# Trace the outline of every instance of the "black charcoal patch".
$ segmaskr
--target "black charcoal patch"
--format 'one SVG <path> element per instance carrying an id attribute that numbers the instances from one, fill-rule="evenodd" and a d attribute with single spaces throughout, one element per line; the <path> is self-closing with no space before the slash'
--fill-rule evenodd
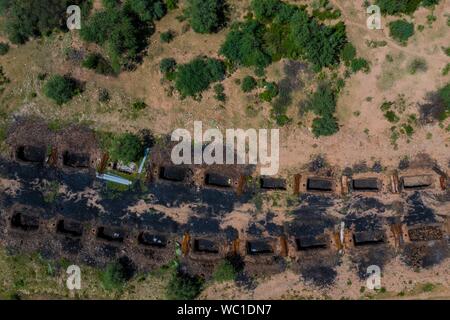
<path id="1" fill-rule="evenodd" d="M 334 266 L 326 265 L 328 264 L 318 262 L 316 265 L 300 265 L 300 273 L 303 278 L 306 282 L 310 283 L 318 287 L 327 287 L 332 286 L 335 282 L 337 276 L 337 272 Z"/>
<path id="2" fill-rule="evenodd" d="M 352 197 L 351 201 L 343 208 L 343 211 L 350 215 L 353 214 L 376 214 L 380 215 L 386 212 L 389 207 L 376 198 L 370 197 L 366 197 L 359 195 L 355 195 L 357 196 Z"/>
<path id="3" fill-rule="evenodd" d="M 260 186 L 262 189 L 273 190 L 286 190 L 286 179 L 278 178 L 265 177 L 261 177 L 260 180 Z"/>
<path id="4" fill-rule="evenodd" d="M 158 235 L 152 234 L 148 232 L 141 232 L 138 237 L 138 242 L 143 245 L 153 247 L 161 248 L 165 248 L 167 245 L 167 240 L 165 236 Z"/>
<path id="5" fill-rule="evenodd" d="M 82 250 L 83 246 L 81 240 L 82 239 L 78 239 L 69 237 L 63 237 L 65 238 L 61 239 L 61 243 L 62 251 L 68 254 L 76 255 L 77 254 Z"/>
<path id="6" fill-rule="evenodd" d="M 443 240 L 443 241 L 415 242 L 406 244 L 402 253 L 402 259 L 406 264 L 412 268 L 429 268 L 440 264 L 446 260 L 449 256 L 449 247 L 447 241 Z"/>
<path id="7" fill-rule="evenodd" d="M 182 167 L 169 166 L 167 167 L 161 167 L 160 170 L 160 176 L 159 174 L 160 179 L 177 182 L 183 182 L 185 179 L 187 175 L 187 169 Z"/>
<path id="8" fill-rule="evenodd" d="M 11 226 L 16 229 L 20 229 L 24 231 L 35 231 L 39 229 L 39 222 L 40 220 L 38 216 L 28 214 L 21 212 L 14 212 L 11 219 Z"/>
<path id="9" fill-rule="evenodd" d="M 352 186 L 353 190 L 358 191 L 365 191 L 370 192 L 370 191 L 374 192 L 379 191 L 379 180 L 376 178 L 362 178 L 360 179 L 353 179 L 352 182 Z"/>
<path id="10" fill-rule="evenodd" d="M 312 192 L 332 192 L 333 190 L 333 181 L 329 179 L 321 178 L 308 178 L 307 183 L 307 191 Z"/>
<path id="11" fill-rule="evenodd" d="M 384 232 L 381 230 L 370 230 L 366 231 L 362 231 L 356 232 L 353 234 L 353 238 L 355 246 L 359 246 L 376 245 L 384 243 L 385 239 Z"/>
<path id="12" fill-rule="evenodd" d="M 83 225 L 80 223 L 76 221 L 70 220 L 59 220 L 57 224 L 57 229 L 56 229 L 58 233 L 69 235 L 75 237 L 81 237 L 83 233 Z"/>
<path id="13" fill-rule="evenodd" d="M 90 164 L 90 157 L 88 154 L 72 153 L 74 152 L 65 151 L 63 154 L 63 164 L 66 166 L 76 168 L 88 168 Z"/>
<path id="14" fill-rule="evenodd" d="M 246 244 L 247 249 L 247 253 L 251 255 L 269 254 L 273 253 L 273 249 L 269 242 L 268 242 L 264 240 L 256 240 L 254 241 L 247 241 L 247 246 Z"/>
<path id="15" fill-rule="evenodd" d="M 99 227 L 97 230 L 97 236 L 98 238 L 113 242 L 123 242 L 125 237 L 125 231 L 120 229 L 107 227 Z"/>
<path id="16" fill-rule="evenodd" d="M 190 233 L 195 234 L 219 234 L 221 231 L 220 227 L 220 223 L 217 219 L 207 218 L 191 217 L 188 221 L 187 225 L 183 227 Z"/>
<path id="17" fill-rule="evenodd" d="M 205 183 L 206 185 L 219 187 L 230 188 L 232 185 L 232 179 L 226 176 L 220 174 L 214 173 L 207 173 L 205 177 Z"/>
<path id="18" fill-rule="evenodd" d="M 425 205 L 423 201 L 420 193 L 416 191 L 416 192 L 407 198 L 407 211 L 404 220 L 408 226 L 412 226 L 422 224 L 422 225 L 433 224 L 437 223 L 435 214 L 433 210 Z"/>
<path id="19" fill-rule="evenodd" d="M 45 147 L 29 146 L 21 146 L 17 148 L 16 152 L 17 158 L 24 162 L 43 163 L 44 163 L 46 159 L 47 151 Z"/>
<path id="20" fill-rule="evenodd" d="M 296 238 L 295 241 L 296 247 L 298 251 L 316 250 L 319 249 L 326 249 L 328 244 L 328 239 L 325 235 L 319 236 L 313 236 L 306 235 Z"/>
<path id="21" fill-rule="evenodd" d="M 215 254 L 219 253 L 219 249 L 216 243 L 213 241 L 206 239 L 194 239 L 194 250 L 195 252 L 204 253 Z"/>

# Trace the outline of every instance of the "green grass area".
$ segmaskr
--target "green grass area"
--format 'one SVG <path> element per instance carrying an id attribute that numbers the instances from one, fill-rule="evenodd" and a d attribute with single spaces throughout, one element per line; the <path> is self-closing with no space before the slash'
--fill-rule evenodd
<path id="1" fill-rule="evenodd" d="M 1 248 L 0 253 L 0 299 L 101 299 L 165 299 L 167 285 L 173 272 L 173 267 L 169 266 L 163 267 L 147 274 L 138 274 L 128 281 L 117 281 L 117 273 L 111 272 L 112 268 L 98 269 L 78 264 L 81 270 L 81 290 L 71 291 L 66 288 L 66 281 L 68 276 L 66 273 L 67 267 L 73 263 L 63 259 L 56 261 L 47 260 L 38 254 L 9 254 L 5 249 Z"/>

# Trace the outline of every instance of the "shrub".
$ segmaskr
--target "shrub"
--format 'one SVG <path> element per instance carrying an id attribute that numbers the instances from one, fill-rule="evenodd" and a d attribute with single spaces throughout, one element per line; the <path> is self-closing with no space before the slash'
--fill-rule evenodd
<path id="1" fill-rule="evenodd" d="M 104 289 L 108 291 L 120 291 L 123 287 L 125 283 L 125 278 L 122 265 L 118 263 L 109 264 L 103 272 L 101 272 L 100 277 L 101 283 Z"/>
<path id="2" fill-rule="evenodd" d="M 226 260 L 224 260 L 217 266 L 212 276 L 213 280 L 217 282 L 223 282 L 232 281 L 236 279 L 237 273 L 234 266 L 233 265 L 230 261 Z"/>
<path id="3" fill-rule="evenodd" d="M 4 55 L 8 53 L 10 48 L 8 44 L 6 43 L 1 42 L 0 45 L 0 56 Z"/>
<path id="4" fill-rule="evenodd" d="M 188 0 L 188 7 L 186 12 L 191 26 L 194 31 L 198 33 L 209 33 L 216 32 L 224 25 L 225 21 L 225 0 Z"/>
<path id="5" fill-rule="evenodd" d="M 140 111 L 146 108 L 147 106 L 145 102 L 141 100 L 137 100 L 139 101 L 135 101 L 132 105 L 132 109 L 135 111 Z"/>
<path id="6" fill-rule="evenodd" d="M 250 92 L 256 88 L 257 84 L 256 80 L 252 77 L 251 76 L 247 76 L 242 80 L 241 87 L 242 91 L 248 93 L 246 92 Z"/>
<path id="7" fill-rule="evenodd" d="M 278 95 L 279 91 L 278 92 L 278 87 L 275 83 L 271 82 L 265 84 L 265 90 L 264 92 L 260 94 L 260 98 L 264 101 L 271 102 L 273 98 L 274 98 Z"/>
<path id="8" fill-rule="evenodd" d="M 352 60 L 356 58 L 356 48 L 350 43 L 346 43 L 342 50 L 341 54 L 342 60 L 346 63 L 344 64 L 349 65 Z"/>
<path id="9" fill-rule="evenodd" d="M 141 139 L 137 136 L 133 134 L 129 133 L 125 133 L 114 138 L 113 139 L 109 148 L 109 153 L 111 160 L 116 161 L 121 161 L 125 163 L 135 162 L 139 160 L 142 156 L 144 151 L 144 147 Z"/>
<path id="10" fill-rule="evenodd" d="M 53 100 L 59 105 L 66 103 L 72 99 L 79 91 L 77 84 L 75 80 L 69 77 L 65 77 L 60 75 L 54 75 L 48 80 L 44 86 L 43 90 L 45 95 L 49 98 Z"/>
<path id="11" fill-rule="evenodd" d="M 335 134 L 339 129 L 336 119 L 332 116 L 332 115 L 328 114 L 326 116 L 320 117 L 314 119 L 312 125 L 312 130 L 313 134 L 317 137 L 322 136 L 329 136 Z"/>
<path id="12" fill-rule="evenodd" d="M 160 19 L 166 14 L 166 7 L 163 1 L 159 0 L 127 0 L 126 3 L 131 9 L 134 12 L 139 16 L 141 20 L 145 22 L 149 22 Z"/>
<path id="13" fill-rule="evenodd" d="M 166 0 L 166 5 L 168 10 L 174 10 L 178 8 L 178 0 Z"/>
<path id="14" fill-rule="evenodd" d="M 400 119 L 393 111 L 389 110 L 390 111 L 385 112 L 384 116 L 388 121 L 392 123 L 396 123 L 400 121 Z"/>
<path id="15" fill-rule="evenodd" d="M 101 54 L 95 53 L 90 53 L 82 63 L 82 66 L 88 69 L 94 70 L 95 72 L 100 74 L 105 75 L 113 74 L 114 72 L 110 64 Z"/>
<path id="16" fill-rule="evenodd" d="M 168 300 L 191 300 L 196 298 L 200 293 L 203 285 L 203 281 L 199 277 L 191 276 L 184 274 L 180 272 L 174 272 L 168 284 L 166 293 Z"/>
<path id="17" fill-rule="evenodd" d="M 70 4 L 80 5 L 83 11 L 90 6 L 90 2 L 85 0 L 61 0 L 17 1 L 7 1 L 3 0 L 1 3 L 2 8 L 2 12 L 5 18 L 5 31 L 10 41 L 15 44 L 22 44 L 32 37 L 37 37 L 50 34 L 55 29 L 62 29 L 66 27 L 66 22 L 65 15 L 62 14 Z"/>
<path id="18" fill-rule="evenodd" d="M 270 64 L 272 59 L 264 47 L 263 36 L 266 28 L 261 24 L 255 21 L 249 21 L 244 23 L 237 23 L 232 26 L 231 30 L 227 35 L 225 42 L 222 45 L 219 52 L 223 55 L 235 65 L 241 65 L 249 67 L 253 66 L 263 68 Z"/>
<path id="19" fill-rule="evenodd" d="M 354 73 L 355 73 L 362 70 L 363 72 L 367 73 L 370 71 L 370 67 L 368 61 L 362 58 L 356 58 L 351 61 L 351 68 Z"/>
<path id="20" fill-rule="evenodd" d="M 174 58 L 165 58 L 161 60 L 160 65 L 160 71 L 165 75 L 171 72 L 174 72 L 177 64 Z"/>
<path id="21" fill-rule="evenodd" d="M 397 41 L 403 44 L 407 42 L 410 37 L 414 35 L 414 24 L 410 23 L 405 20 L 397 20 L 390 23 L 389 24 L 390 32 L 390 36 Z"/>
<path id="22" fill-rule="evenodd" d="M 165 43 L 169 43 L 174 39 L 174 35 L 172 31 L 169 30 L 169 31 L 161 33 L 160 38 L 161 42 Z"/>
<path id="23" fill-rule="evenodd" d="M 421 0 L 377 0 L 376 3 L 380 8 L 382 13 L 392 15 L 396 15 L 402 13 L 404 13 L 409 14 L 414 12 L 419 6 L 421 2 Z M 435 0 L 430 0 L 433 1 L 437 1 Z"/>
<path id="24" fill-rule="evenodd" d="M 179 65 L 176 71 L 175 78 L 175 86 L 183 98 L 189 96 L 195 97 L 203 91 L 207 89 L 211 83 L 223 80 L 225 75 L 225 66 L 222 61 L 205 57 L 197 57 L 187 64 Z"/>
<path id="25" fill-rule="evenodd" d="M 110 95 L 108 90 L 103 88 L 101 88 L 98 93 L 98 98 L 99 102 L 107 103 L 110 99 Z"/>
<path id="26" fill-rule="evenodd" d="M 278 0 L 252 0 L 251 4 L 251 8 L 256 18 L 263 21 L 272 20 L 281 8 L 282 3 Z"/>
<path id="27" fill-rule="evenodd" d="M 83 40 L 106 46 L 113 68 L 117 73 L 125 65 L 137 60 L 138 56 L 147 45 L 146 38 L 153 30 L 151 23 L 152 19 L 158 19 L 163 16 L 165 12 L 163 3 L 158 0 L 128 0 L 123 4 L 117 4 L 108 6 L 103 10 L 95 12 L 87 21 L 80 31 L 80 35 Z"/>
<path id="28" fill-rule="evenodd" d="M 223 102 L 225 102 L 226 98 L 226 96 L 224 92 L 224 86 L 221 84 L 219 83 L 214 86 L 215 98 L 217 100 Z"/>
<path id="29" fill-rule="evenodd" d="M 321 116 L 329 115 L 335 113 L 336 103 L 336 98 L 335 94 L 329 85 L 325 84 L 321 84 L 318 88 L 316 92 L 312 95 L 307 105 L 309 110 L 313 111 L 316 115 Z"/>
<path id="30" fill-rule="evenodd" d="M 427 65 L 426 60 L 425 60 L 421 58 L 416 58 L 409 64 L 408 68 L 408 72 L 413 75 L 417 73 L 418 71 L 421 72 L 426 72 L 428 68 Z"/>

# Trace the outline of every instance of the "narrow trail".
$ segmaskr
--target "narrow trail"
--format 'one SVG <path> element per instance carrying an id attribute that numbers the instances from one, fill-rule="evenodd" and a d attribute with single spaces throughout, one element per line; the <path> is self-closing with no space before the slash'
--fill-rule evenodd
<path id="1" fill-rule="evenodd" d="M 412 49 L 404 47 L 398 44 L 398 43 L 391 39 L 382 32 L 379 32 L 375 34 L 378 37 L 387 42 L 390 48 L 394 48 L 407 54 L 415 56 L 420 55 L 424 55 L 439 61 L 443 63 L 448 63 L 450 59 L 444 58 L 446 57 L 437 56 L 433 54 L 425 53 L 419 53 Z M 367 25 L 351 20 L 347 14 L 343 6 L 339 2 L 334 0 L 329 1 L 340 10 L 345 21 L 344 21 L 347 26 L 349 25 L 357 27 L 361 29 L 367 30 Z"/>

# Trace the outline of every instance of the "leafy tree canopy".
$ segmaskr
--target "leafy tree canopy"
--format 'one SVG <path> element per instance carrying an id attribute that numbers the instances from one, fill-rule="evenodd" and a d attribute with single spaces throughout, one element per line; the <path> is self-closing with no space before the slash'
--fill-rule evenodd
<path id="1" fill-rule="evenodd" d="M 226 19 L 225 16 L 225 0 L 188 0 L 188 8 L 186 12 L 191 26 L 194 31 L 198 33 L 208 33 L 217 32 L 224 24 Z"/>

